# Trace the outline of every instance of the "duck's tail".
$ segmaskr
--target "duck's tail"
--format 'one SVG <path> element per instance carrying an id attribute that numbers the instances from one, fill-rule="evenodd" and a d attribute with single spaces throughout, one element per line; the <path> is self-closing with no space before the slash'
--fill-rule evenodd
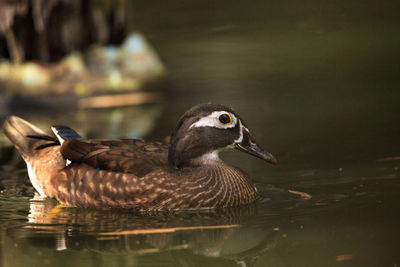
<path id="1" fill-rule="evenodd" d="M 11 116 L 6 119 L 3 128 L 4 133 L 15 146 L 25 161 L 29 161 L 31 158 L 37 154 L 38 150 L 52 146 L 56 146 L 60 144 L 57 138 L 50 136 L 40 129 L 32 124 L 16 116 Z"/>
<path id="2" fill-rule="evenodd" d="M 57 138 L 50 136 L 32 124 L 16 116 L 9 116 L 5 122 L 3 128 L 5 134 L 15 146 L 25 161 L 26 163 L 29 177 L 32 184 L 42 197 L 48 196 L 53 197 L 54 195 L 54 187 L 51 186 L 51 180 L 58 171 L 66 166 L 66 163 L 60 152 L 60 143 Z"/>

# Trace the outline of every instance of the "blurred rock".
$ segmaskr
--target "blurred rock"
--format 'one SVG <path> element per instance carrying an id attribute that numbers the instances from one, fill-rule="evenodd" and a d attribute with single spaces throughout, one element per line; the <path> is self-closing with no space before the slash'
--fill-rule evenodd
<path id="1" fill-rule="evenodd" d="M 133 33 L 128 35 L 124 42 L 120 47 L 114 46 L 93 46 L 87 55 L 88 67 L 93 70 L 104 73 L 108 76 L 108 85 L 112 88 L 123 88 L 130 83 L 134 83 L 134 79 L 139 80 L 162 76 L 164 73 L 164 67 L 156 52 L 151 47 L 145 39 L 144 36 L 139 33 Z"/>
<path id="2" fill-rule="evenodd" d="M 22 64 L 13 64 L 9 61 L 0 61 L 0 97 L 0 101 L 5 101 L 17 105 L 22 99 L 25 105 L 29 104 L 29 99 L 39 105 L 55 107 L 59 106 L 63 108 L 67 106 L 74 107 L 80 106 L 78 103 L 80 98 L 94 96 L 133 92 L 144 88 L 145 83 L 159 80 L 165 73 L 163 65 L 157 54 L 150 46 L 142 35 L 138 33 L 131 33 L 121 46 L 93 46 L 86 55 L 76 52 L 71 53 L 58 62 L 50 64 L 40 64 L 36 62 L 29 62 Z"/>
<path id="3" fill-rule="evenodd" d="M 39 87 L 48 85 L 51 79 L 51 76 L 48 70 L 44 67 L 38 64 L 31 62 L 23 64 L 15 65 L 7 61 L 0 62 L 0 80 L 2 81 L 19 84 L 21 86 L 29 88 L 35 87 Z"/>

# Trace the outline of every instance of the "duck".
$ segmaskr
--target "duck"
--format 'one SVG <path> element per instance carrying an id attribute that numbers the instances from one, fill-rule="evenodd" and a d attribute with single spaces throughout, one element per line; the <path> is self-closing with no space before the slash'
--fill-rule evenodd
<path id="1" fill-rule="evenodd" d="M 85 139 L 74 130 L 66 126 L 57 125 L 50 127 L 55 135 L 50 135 L 29 122 L 17 116 L 10 116 L 4 121 L 3 132 L 14 145 L 26 163 L 28 176 L 33 186 L 41 197 L 55 198 L 62 206 L 101 209 L 131 209 L 137 211 L 160 211 L 193 210 L 223 208 L 253 203 L 259 198 L 257 188 L 249 175 L 237 167 L 229 165 L 218 156 L 221 151 L 227 149 L 236 149 L 273 164 L 278 163 L 274 156 L 257 145 L 241 117 L 231 108 L 225 105 L 208 103 L 195 106 L 184 113 L 178 122 L 168 142 L 149 142 L 139 139 Z"/>

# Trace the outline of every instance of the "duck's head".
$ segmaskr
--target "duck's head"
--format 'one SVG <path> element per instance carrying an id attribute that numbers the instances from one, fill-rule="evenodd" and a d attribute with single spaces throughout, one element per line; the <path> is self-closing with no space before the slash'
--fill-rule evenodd
<path id="1" fill-rule="evenodd" d="M 196 106 L 185 113 L 180 119 L 171 137 L 171 142 L 168 154 L 169 164 L 173 167 L 178 168 L 186 166 L 213 163 L 219 161 L 218 152 L 227 148 L 235 148 L 262 159 L 270 163 L 275 164 L 276 160 L 273 155 L 262 150 L 255 142 L 245 124 L 238 114 L 228 107 L 223 105 L 207 104 Z"/>

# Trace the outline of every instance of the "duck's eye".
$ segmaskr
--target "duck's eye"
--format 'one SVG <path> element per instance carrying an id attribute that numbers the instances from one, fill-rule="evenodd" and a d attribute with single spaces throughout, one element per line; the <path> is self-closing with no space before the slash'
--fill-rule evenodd
<path id="1" fill-rule="evenodd" d="M 232 119 L 230 115 L 225 113 L 223 114 L 221 114 L 218 119 L 219 119 L 219 121 L 223 124 L 230 124 L 232 121 Z"/>

